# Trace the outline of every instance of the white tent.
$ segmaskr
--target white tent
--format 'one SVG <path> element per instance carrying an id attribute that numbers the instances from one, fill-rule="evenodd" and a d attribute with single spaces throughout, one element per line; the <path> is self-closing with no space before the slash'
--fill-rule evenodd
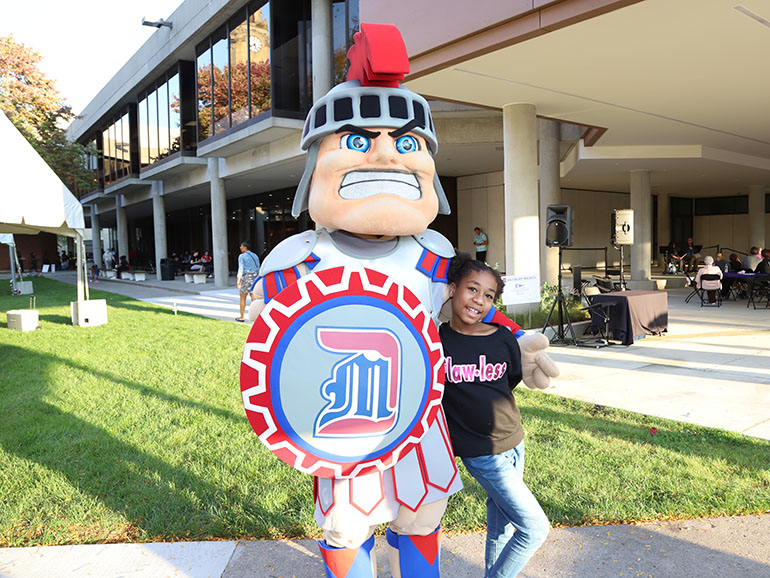
<path id="1" fill-rule="evenodd" d="M 78 309 L 83 309 L 84 302 L 89 299 L 86 271 L 85 246 L 83 236 L 85 226 L 82 205 L 4 114 L 0 111 L 0 173 L 4 177 L 0 186 L 0 233 L 33 234 L 45 232 L 74 237 L 77 249 L 77 281 Z M 73 308 L 73 323 L 76 316 Z"/>

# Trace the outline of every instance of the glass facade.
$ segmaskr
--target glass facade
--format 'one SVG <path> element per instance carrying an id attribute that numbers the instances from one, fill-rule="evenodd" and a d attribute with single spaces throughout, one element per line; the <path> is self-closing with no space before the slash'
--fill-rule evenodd
<path id="1" fill-rule="evenodd" d="M 175 152 L 182 150 L 181 133 L 182 128 L 180 78 L 179 72 L 174 69 L 154 83 L 150 89 L 140 97 L 138 108 L 139 124 L 139 134 L 140 166 L 145 167 Z"/>
<path id="2" fill-rule="evenodd" d="M 271 37 L 270 22 L 270 3 L 250 4 L 231 18 L 229 22 L 197 48 L 196 78 L 198 109 L 198 142 L 219 134 L 264 112 L 271 109 L 271 81 L 270 58 Z"/>
<path id="3" fill-rule="evenodd" d="M 338 84 L 345 81 L 348 67 L 347 52 L 353 42 L 353 35 L 359 31 L 359 21 L 358 0 L 333 0 L 332 7 L 333 24 L 332 35 L 333 65 L 333 83 Z"/>
<path id="4" fill-rule="evenodd" d="M 129 114 L 127 110 L 102 132 L 102 149 L 101 153 L 104 170 L 104 181 L 106 185 L 114 182 L 131 174 L 131 162 L 130 129 Z"/>
<path id="5" fill-rule="evenodd" d="M 281 4 L 279 8 L 269 2 L 252 2 L 234 15 L 229 22 L 196 48 L 197 125 L 199 142 L 223 132 L 269 111 L 281 116 L 302 119 L 312 103 L 312 78 L 310 0 L 299 0 L 295 2 Z M 344 54 L 358 24 L 358 0 L 342 0 L 335 3 L 335 27 L 339 41 L 344 76 Z"/>

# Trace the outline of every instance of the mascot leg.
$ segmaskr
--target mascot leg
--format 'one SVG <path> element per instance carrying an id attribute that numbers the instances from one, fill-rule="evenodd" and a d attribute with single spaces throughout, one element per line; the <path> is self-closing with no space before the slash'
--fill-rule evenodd
<path id="1" fill-rule="evenodd" d="M 373 552 L 374 544 L 374 534 L 358 548 L 344 548 L 331 546 L 324 540 L 318 541 L 325 568 L 325 578 L 376 578 L 376 559 Z"/>
<path id="2" fill-rule="evenodd" d="M 440 552 L 441 530 L 439 524 L 447 505 L 447 499 L 442 499 L 420 506 L 415 512 L 401 505 L 398 516 L 386 533 L 392 578 L 440 578 Z"/>
<path id="3" fill-rule="evenodd" d="M 386 536 L 389 550 L 392 578 L 408 578 L 412 577 L 429 578 L 440 578 L 440 552 L 441 528 L 439 527 L 427 536 L 395 534 L 389 527 L 386 532 Z"/>

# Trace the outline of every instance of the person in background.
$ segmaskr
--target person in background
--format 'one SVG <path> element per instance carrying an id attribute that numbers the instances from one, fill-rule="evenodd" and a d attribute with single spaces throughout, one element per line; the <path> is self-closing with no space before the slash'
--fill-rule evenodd
<path id="1" fill-rule="evenodd" d="M 765 248 L 767 249 L 763 249 L 761 253 L 762 259 L 757 265 L 754 270 L 755 273 L 760 274 L 770 274 L 770 249 Z"/>
<path id="2" fill-rule="evenodd" d="M 742 269 L 748 272 L 753 272 L 758 264 L 762 259 L 759 254 L 760 252 L 759 247 L 753 246 L 750 250 L 749 255 L 744 256 L 741 261 Z"/>
<path id="3" fill-rule="evenodd" d="M 737 254 L 732 252 L 729 256 L 728 268 L 728 272 L 737 272 L 741 270 L 742 266 Z M 722 284 L 722 295 L 723 299 L 727 299 L 729 297 L 732 286 L 736 283 L 735 279 L 723 277 Z M 736 282 L 740 283 L 742 282 L 738 281 Z"/>
<path id="4" fill-rule="evenodd" d="M 726 272 L 729 270 L 729 265 L 728 261 L 724 259 L 723 253 L 720 251 L 719 253 L 718 251 L 714 260 L 714 266 L 718 267 L 721 271 Z"/>
<path id="5" fill-rule="evenodd" d="M 125 255 L 121 255 L 119 260 L 119 264 L 116 269 L 118 273 L 125 271 L 129 271 L 130 269 L 130 265 Z"/>
<path id="6" fill-rule="evenodd" d="M 213 261 L 209 251 L 205 251 L 203 255 L 201 256 L 200 260 L 203 271 L 207 273 L 209 278 L 213 277 Z"/>
<path id="7" fill-rule="evenodd" d="M 721 282 L 723 275 L 723 271 L 714 265 L 714 259 L 710 256 L 706 256 L 704 260 L 705 266 L 699 269 L 694 280 L 697 287 L 707 292 L 709 303 L 716 303 L 716 291 L 721 291 L 722 287 Z M 714 274 L 719 276 L 720 280 L 702 280 L 702 276 L 706 274 Z"/>
<path id="8" fill-rule="evenodd" d="M 105 249 L 102 257 L 104 262 L 104 266 L 105 270 L 112 270 L 114 265 L 114 257 L 112 251 L 109 249 Z"/>
<path id="9" fill-rule="evenodd" d="M 700 256 L 697 251 L 693 243 L 693 237 L 688 237 L 687 241 L 679 254 L 682 258 L 683 267 L 686 272 L 695 272 L 697 268 L 697 261 Z"/>
<path id="10" fill-rule="evenodd" d="M 480 227 L 476 227 L 474 230 L 474 243 L 476 254 L 476 260 L 483 262 L 486 262 L 487 251 L 488 247 L 488 236 L 484 233 Z"/>
<path id="11" fill-rule="evenodd" d="M 240 254 L 238 258 L 237 284 L 240 294 L 240 316 L 235 319 L 237 322 L 245 322 L 244 313 L 245 315 L 246 299 L 247 295 L 251 295 L 251 301 L 256 300 L 252 291 L 252 285 L 258 276 L 260 265 L 260 261 L 256 254 L 251 251 L 251 242 L 245 239 L 240 246 Z"/>

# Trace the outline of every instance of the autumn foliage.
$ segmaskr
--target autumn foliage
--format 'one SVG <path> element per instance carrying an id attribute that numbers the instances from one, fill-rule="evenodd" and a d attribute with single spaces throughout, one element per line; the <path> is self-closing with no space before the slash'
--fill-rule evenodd
<path id="1" fill-rule="evenodd" d="M 39 68 L 40 54 L 23 44 L 17 43 L 12 36 L 0 37 L 0 108 L 72 192 L 94 189 L 93 173 L 86 169 L 87 153 L 96 153 L 67 140 L 64 127 L 75 118 L 71 108 L 65 104 L 52 79 L 47 78 Z"/>

